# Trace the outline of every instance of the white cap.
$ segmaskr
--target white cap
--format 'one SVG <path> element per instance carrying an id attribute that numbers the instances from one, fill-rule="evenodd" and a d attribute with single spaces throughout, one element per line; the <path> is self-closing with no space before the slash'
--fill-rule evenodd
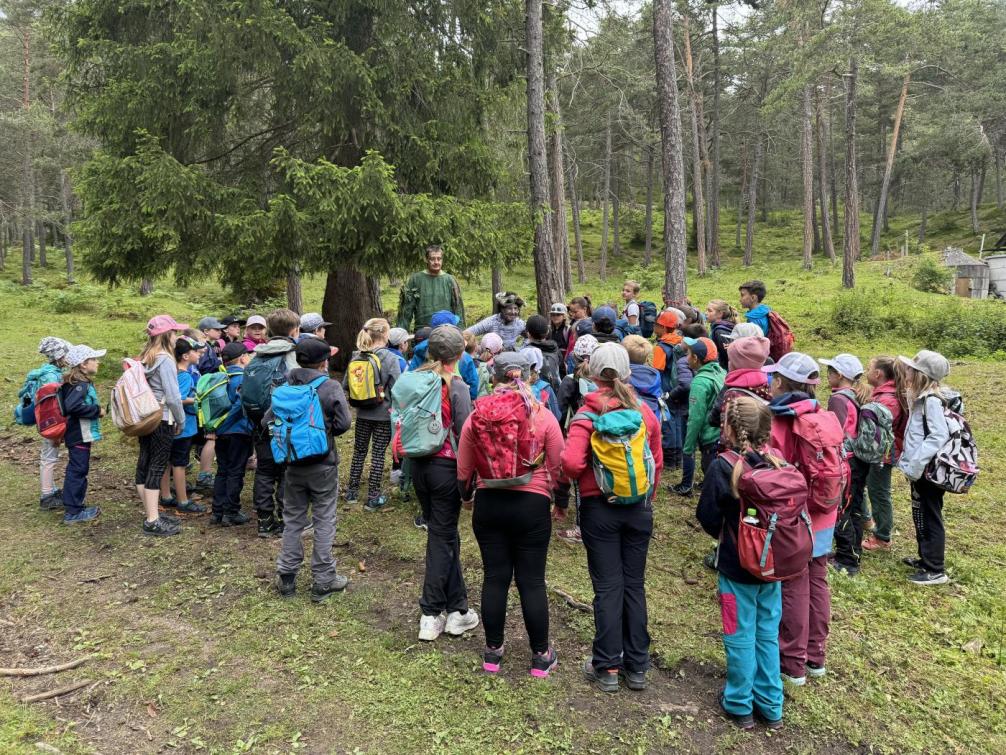
<path id="1" fill-rule="evenodd" d="M 844 353 L 836 356 L 832 359 L 817 359 L 820 364 L 830 367 L 844 377 L 850 380 L 855 380 L 861 376 L 864 372 L 863 366 L 860 360 L 854 355 Z"/>
<path id="2" fill-rule="evenodd" d="M 565 315 L 569 312 L 566 304 L 559 302 L 552 304 L 550 310 L 550 314 L 560 314 Z"/>
<path id="3" fill-rule="evenodd" d="M 80 365 L 90 359 L 97 359 L 103 357 L 106 353 L 105 349 L 96 350 L 84 344 L 72 346 L 67 352 L 66 360 L 70 367 L 75 367 Z"/>
<path id="4" fill-rule="evenodd" d="M 260 315 L 251 315 L 247 320 L 245 324 L 247 326 L 245 327 L 259 325 L 257 326 L 267 327 L 267 323 L 265 318 Z"/>

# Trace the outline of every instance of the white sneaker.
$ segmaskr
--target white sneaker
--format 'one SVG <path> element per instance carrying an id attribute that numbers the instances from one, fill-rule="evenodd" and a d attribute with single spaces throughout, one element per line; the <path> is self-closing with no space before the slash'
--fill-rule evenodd
<path id="1" fill-rule="evenodd" d="M 788 675 L 784 673 L 779 674 L 784 682 L 798 687 L 806 685 L 806 676 L 794 677 Z"/>
<path id="2" fill-rule="evenodd" d="M 447 620 L 443 613 L 435 616 L 422 615 L 420 621 L 420 627 L 418 636 L 419 640 L 426 641 L 432 641 L 438 638 L 444 630 Z"/>
<path id="3" fill-rule="evenodd" d="M 400 484 L 402 476 L 402 470 L 400 469 L 390 471 L 390 482 L 392 486 L 397 486 Z"/>
<path id="4" fill-rule="evenodd" d="M 459 636 L 475 628 L 479 623 L 479 618 L 473 609 L 469 609 L 465 614 L 455 611 L 450 613 L 447 617 L 445 631 L 449 634 L 455 636 Z"/>

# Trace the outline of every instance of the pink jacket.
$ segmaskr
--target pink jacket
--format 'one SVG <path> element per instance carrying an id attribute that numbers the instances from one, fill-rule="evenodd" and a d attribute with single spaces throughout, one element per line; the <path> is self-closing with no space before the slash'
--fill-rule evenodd
<path id="1" fill-rule="evenodd" d="M 873 388 L 872 400 L 888 408 L 892 415 L 894 435 L 894 459 L 897 460 L 901 455 L 903 448 L 907 418 L 898 400 L 896 386 L 894 381 L 888 381 Z"/>
<path id="2" fill-rule="evenodd" d="M 535 437 L 541 439 L 544 445 L 545 463 L 534 471 L 531 481 L 525 485 L 515 486 L 509 490 L 535 493 L 550 497 L 558 482 L 560 471 L 560 458 L 564 443 L 561 430 L 554 416 L 545 405 L 538 403 L 530 419 Z M 471 414 L 462 429 L 458 445 L 457 476 L 459 481 L 469 481 L 475 473 L 475 439 L 471 426 Z M 476 486 L 480 489 L 486 487 L 480 478 Z"/>
<path id="3" fill-rule="evenodd" d="M 592 424 L 586 420 L 577 420 L 570 425 L 567 436 L 566 445 L 561 454 L 562 470 L 566 478 L 577 482 L 581 497 L 601 496 L 601 492 L 596 482 L 593 471 L 590 440 L 592 433 Z M 648 441 L 656 468 L 654 486 L 658 486 L 663 464 L 660 424 L 650 408 L 644 403 L 640 402 L 640 408 L 647 431 Z M 609 389 L 601 389 L 587 395 L 580 410 L 599 414 L 606 408 L 616 408 L 617 404 L 612 400 Z"/>

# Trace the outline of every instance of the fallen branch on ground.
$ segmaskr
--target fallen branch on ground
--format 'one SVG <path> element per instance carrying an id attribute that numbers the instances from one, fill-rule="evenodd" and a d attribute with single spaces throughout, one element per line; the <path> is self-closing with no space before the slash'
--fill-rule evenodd
<path id="1" fill-rule="evenodd" d="M 562 598 L 570 607 L 583 612 L 592 612 L 592 607 L 584 602 L 578 600 L 568 593 L 558 588 L 548 584 L 548 589 Z"/>
<path id="2" fill-rule="evenodd" d="M 62 696 L 76 691 L 93 683 L 91 679 L 89 679 L 42 693 L 28 696 L 21 698 L 21 703 L 30 703 Z"/>
<path id="3" fill-rule="evenodd" d="M 0 676 L 30 677 L 55 673 L 75 668 L 81 665 L 94 656 L 93 652 L 76 660 L 60 664 L 32 669 L 30 668 L 0 668 Z"/>
<path id="4" fill-rule="evenodd" d="M 106 579 L 113 577 L 115 575 L 109 574 L 86 578 L 78 581 L 79 584 L 92 583 L 97 583 Z"/>

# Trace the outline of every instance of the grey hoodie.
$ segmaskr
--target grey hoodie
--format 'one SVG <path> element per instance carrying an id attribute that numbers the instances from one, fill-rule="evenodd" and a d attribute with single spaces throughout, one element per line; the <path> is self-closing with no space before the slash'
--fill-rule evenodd
<path id="1" fill-rule="evenodd" d="M 185 415 L 178 384 L 178 377 L 177 364 L 173 357 L 165 353 L 161 353 L 155 360 L 153 365 L 145 368 L 146 379 L 156 399 L 162 403 L 163 407 L 162 421 L 171 421 L 175 426 L 183 426 L 185 422 Z"/>
<path id="2" fill-rule="evenodd" d="M 293 339 L 288 337 L 274 337 L 267 342 L 256 346 L 253 353 L 257 356 L 267 358 L 282 354 L 286 354 L 285 361 L 287 372 L 297 369 L 298 365 L 294 351 L 295 343 Z"/>

